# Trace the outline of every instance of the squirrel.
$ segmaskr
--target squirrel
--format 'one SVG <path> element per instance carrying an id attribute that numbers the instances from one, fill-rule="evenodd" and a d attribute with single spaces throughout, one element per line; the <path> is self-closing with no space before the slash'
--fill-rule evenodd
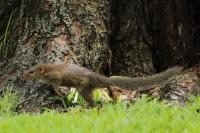
<path id="1" fill-rule="evenodd" d="M 62 86 L 71 87 L 75 87 L 79 93 L 89 105 L 89 106 L 94 107 L 95 103 L 93 99 L 92 98 L 92 93 L 94 89 L 99 88 L 107 88 L 109 92 L 109 96 L 114 99 L 114 96 L 112 92 L 110 84 L 107 79 L 107 78 L 89 70 L 89 69 L 86 68 L 75 64 L 67 63 L 63 63 L 65 64 L 39 64 L 35 66 L 34 66 L 28 70 L 23 74 L 22 79 L 27 80 L 39 80 L 44 82 L 45 83 L 52 85 L 55 91 L 58 95 L 61 95 L 59 91 L 59 87 L 64 87 Z"/>
<path id="2" fill-rule="evenodd" d="M 59 87 L 65 86 L 68 87 L 75 87 L 80 95 L 83 97 L 90 106 L 95 106 L 95 102 L 92 98 L 92 91 L 97 88 L 107 88 L 110 96 L 113 100 L 114 96 L 112 92 L 111 87 L 111 86 L 115 86 L 126 89 L 133 90 L 144 91 L 148 89 L 147 86 L 149 86 L 155 84 L 161 84 L 169 78 L 179 73 L 184 69 L 181 67 L 173 67 L 165 71 L 151 76 L 134 78 L 120 76 L 116 76 L 106 77 L 91 71 L 88 69 L 84 67 L 74 64 L 69 63 L 65 63 L 63 64 L 39 64 L 35 66 L 32 67 L 23 74 L 22 79 L 27 80 L 39 80 L 44 82 L 53 86 L 54 89 L 57 94 L 61 95 L 59 91 Z"/>

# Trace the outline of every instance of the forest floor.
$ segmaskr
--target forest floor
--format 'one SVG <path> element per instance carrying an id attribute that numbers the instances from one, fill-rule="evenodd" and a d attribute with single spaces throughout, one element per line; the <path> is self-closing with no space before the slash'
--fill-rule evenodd
<path id="1" fill-rule="evenodd" d="M 157 133 L 167 132 L 174 133 L 172 132 L 198 133 L 200 130 L 200 115 L 199 111 L 200 107 L 200 98 L 191 98 L 192 100 L 187 103 L 184 107 L 180 107 L 179 105 L 175 104 L 168 104 L 165 102 L 160 102 L 156 99 L 144 97 L 137 101 L 133 104 L 128 104 L 121 102 L 112 105 L 110 104 L 106 104 L 101 108 L 84 109 L 79 107 L 70 108 L 67 112 L 62 113 L 50 110 L 44 112 L 40 114 L 31 114 L 25 113 L 17 114 L 11 111 L 13 106 L 16 105 L 14 97 L 12 100 L 9 95 L 1 98 L 0 101 L 0 133 L 57 133 L 66 132 L 75 133 L 79 132 L 90 133 L 104 133 L 109 132 L 129 133 L 136 132 L 140 133 L 159 132 Z"/>

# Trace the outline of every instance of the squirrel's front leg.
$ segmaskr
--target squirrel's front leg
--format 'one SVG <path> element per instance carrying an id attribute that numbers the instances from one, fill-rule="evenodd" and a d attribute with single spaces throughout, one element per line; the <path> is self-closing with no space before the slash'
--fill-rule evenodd
<path id="1" fill-rule="evenodd" d="M 61 74 L 60 73 L 56 71 L 51 71 L 53 72 L 46 73 L 43 78 L 45 80 L 50 84 L 53 86 L 54 90 L 58 95 L 63 96 L 63 95 L 60 91 L 60 87 L 59 89 L 62 80 L 61 79 Z"/>
<path id="2" fill-rule="evenodd" d="M 60 91 L 59 85 L 53 85 L 54 90 L 59 96 L 63 96 L 63 95 Z"/>

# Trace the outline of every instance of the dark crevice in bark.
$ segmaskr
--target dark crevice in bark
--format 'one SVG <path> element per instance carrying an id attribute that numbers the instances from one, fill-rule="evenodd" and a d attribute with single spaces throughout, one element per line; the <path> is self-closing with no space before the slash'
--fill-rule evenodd
<path id="1" fill-rule="evenodd" d="M 149 27 L 151 27 L 150 30 L 153 37 L 153 59 L 154 65 L 157 70 L 162 70 L 175 65 L 186 65 L 190 66 L 196 64 L 197 62 L 196 57 L 196 53 L 191 51 L 195 51 L 194 46 L 192 42 L 192 36 L 191 38 L 192 30 L 192 29 L 194 25 L 193 16 L 189 7 L 187 6 L 191 4 L 186 1 L 180 1 L 176 0 L 178 1 L 158 1 L 154 3 L 152 2 L 150 5 L 149 11 L 153 13 L 151 15 L 152 19 L 149 19 L 151 22 Z"/>
<path id="2" fill-rule="evenodd" d="M 137 76 L 140 75 L 149 74 L 153 72 L 152 58 L 152 54 L 150 50 L 150 49 L 152 45 L 151 38 L 148 33 L 146 24 L 144 8 L 145 8 L 144 1 L 132 0 L 128 0 L 122 1 L 118 0 L 114 0 L 112 4 L 112 13 L 111 28 L 112 32 L 111 37 L 111 42 L 110 44 L 113 56 L 112 61 L 112 74 L 115 75 Z"/>

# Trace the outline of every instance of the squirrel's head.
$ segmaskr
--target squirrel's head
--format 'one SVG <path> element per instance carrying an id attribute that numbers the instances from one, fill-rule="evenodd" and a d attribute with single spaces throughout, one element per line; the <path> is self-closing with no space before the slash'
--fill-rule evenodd
<path id="1" fill-rule="evenodd" d="M 24 72 L 23 76 L 22 74 L 22 79 L 27 80 L 34 80 L 41 79 L 42 78 L 44 74 L 46 69 L 44 65 L 43 64 L 39 64 L 35 66 Z"/>

